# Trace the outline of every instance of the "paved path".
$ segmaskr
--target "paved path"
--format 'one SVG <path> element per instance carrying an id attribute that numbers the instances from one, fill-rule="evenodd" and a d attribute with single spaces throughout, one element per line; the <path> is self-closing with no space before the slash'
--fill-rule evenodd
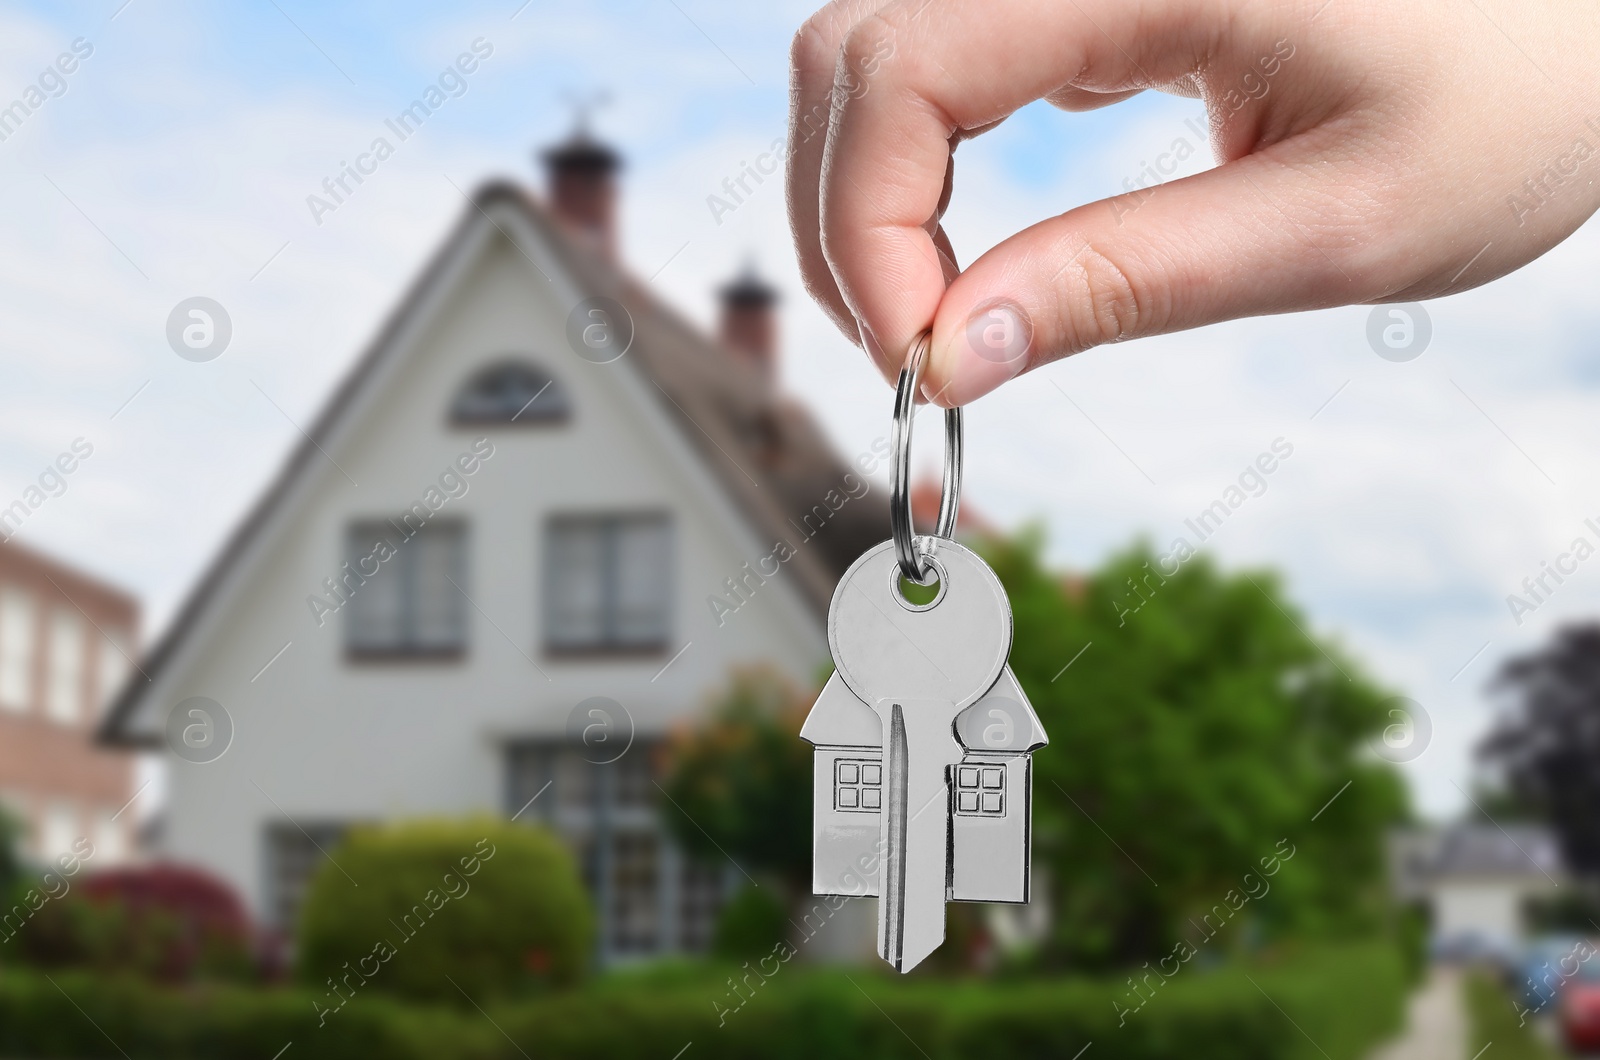
<path id="1" fill-rule="evenodd" d="M 1467 1020 L 1463 1000 L 1463 986 L 1460 974 L 1454 969 L 1434 967 L 1423 988 L 1413 995 L 1409 1004 L 1406 1027 L 1401 1036 L 1373 1053 L 1370 1060 L 1467 1060 Z"/>

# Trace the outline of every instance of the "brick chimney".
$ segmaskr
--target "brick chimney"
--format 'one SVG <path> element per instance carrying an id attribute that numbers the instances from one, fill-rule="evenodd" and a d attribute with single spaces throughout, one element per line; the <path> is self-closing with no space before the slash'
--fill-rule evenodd
<path id="1" fill-rule="evenodd" d="M 583 242 L 608 257 L 615 257 L 616 235 L 617 172 L 621 166 L 621 158 L 612 148 L 594 139 L 582 121 L 568 140 L 545 150 L 542 155 L 548 171 L 548 194 L 555 216 Z"/>
<path id="2" fill-rule="evenodd" d="M 718 290 L 722 308 L 719 332 L 720 341 L 730 350 L 753 365 L 770 382 L 776 378 L 777 340 L 776 304 L 779 293 L 757 275 L 754 264 L 746 265 L 738 277 Z"/>

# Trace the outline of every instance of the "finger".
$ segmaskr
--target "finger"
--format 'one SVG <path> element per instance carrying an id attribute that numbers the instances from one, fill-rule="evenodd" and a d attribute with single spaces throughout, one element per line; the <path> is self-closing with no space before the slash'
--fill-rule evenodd
<path id="1" fill-rule="evenodd" d="M 944 281 L 947 287 L 960 274 L 960 269 L 953 246 L 944 228 L 940 224 L 933 233 L 933 243 L 940 257 Z"/>
<path id="2" fill-rule="evenodd" d="M 891 360 L 898 361 L 917 333 L 931 322 L 944 290 L 942 265 L 925 224 L 935 214 L 947 167 L 949 138 L 960 130 L 981 126 L 1064 87 L 1063 71 L 1080 72 L 1066 82 L 1107 94 L 1172 82 L 1197 68 L 1213 41 L 1198 27 L 1203 13 L 1215 23 L 1226 0 L 1074 0 L 1070 3 L 1039 4 L 1032 0 L 895 0 L 851 29 L 841 46 L 835 87 L 856 83 L 855 93 L 836 92 L 820 179 L 822 250 L 844 303 Z"/>
<path id="3" fill-rule="evenodd" d="M 842 298 L 823 257 L 820 240 L 818 192 L 821 166 L 830 116 L 837 63 L 842 43 L 850 29 L 879 6 L 882 0 L 833 0 L 804 23 L 792 41 L 790 57 L 790 111 L 786 173 L 788 214 L 804 285 L 809 293 L 853 342 L 858 340 L 857 324 Z"/>
<path id="4" fill-rule="evenodd" d="M 1360 262 L 1350 199 L 1361 183 L 1354 161 L 1329 160 L 1323 153 L 1317 166 L 1295 164 L 1310 148 L 1292 139 L 1213 170 L 1079 208 L 1026 229 L 987 252 L 949 286 L 934 320 L 932 351 L 924 391 L 937 403 L 952 407 L 968 403 L 1026 370 L 1102 343 L 1197 326 L 1242 316 L 1318 308 L 1379 297 Z"/>
<path id="5" fill-rule="evenodd" d="M 1145 90 L 1135 89 L 1117 92 L 1098 92 L 1070 85 L 1066 85 L 1043 96 L 1051 104 L 1061 110 L 1072 112 L 1083 112 L 1102 108 L 1135 96 Z"/>

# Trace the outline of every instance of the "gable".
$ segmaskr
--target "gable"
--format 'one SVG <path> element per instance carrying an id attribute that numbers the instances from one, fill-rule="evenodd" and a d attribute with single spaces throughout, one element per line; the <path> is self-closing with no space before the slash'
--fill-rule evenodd
<path id="1" fill-rule="evenodd" d="M 882 723 L 877 713 L 850 690 L 836 671 L 830 677 L 808 715 L 799 736 L 816 746 L 841 746 L 881 748 L 883 739 Z"/>
<path id="2" fill-rule="evenodd" d="M 531 664 L 537 539 L 543 520 L 555 510 L 610 511 L 643 507 L 671 511 L 684 547 L 678 596 L 680 629 L 693 630 L 709 622 L 688 604 L 734 577 L 750 584 L 744 563 L 768 554 L 787 519 L 781 489 L 801 479 L 793 474 L 730 487 L 745 471 L 734 466 L 747 450 L 727 420 L 705 407 L 720 401 L 736 410 L 745 381 L 713 360 L 719 352 L 623 278 L 577 256 L 519 191 L 495 184 L 483 191 L 253 511 L 230 539 L 143 667 L 151 679 L 131 686 L 113 708 L 101 735 L 112 742 L 159 744 L 163 707 L 223 677 L 216 661 L 226 654 L 246 676 L 285 641 L 300 648 L 285 661 L 294 666 L 337 665 L 338 621 L 305 602 L 341 570 L 343 528 L 353 519 L 395 516 L 429 490 L 458 454 L 485 436 L 495 451 L 448 512 L 472 521 L 472 615 L 479 640 L 492 644 L 497 632 Z M 760 613 L 736 616 L 707 643 L 705 672 L 739 655 L 778 653 L 799 677 L 824 654 L 816 596 L 831 589 L 830 560 L 819 545 L 800 549 L 781 577 L 760 579 Z M 451 400 L 469 379 L 510 357 L 538 365 L 560 383 L 569 407 L 568 421 L 535 431 L 451 422 Z M 619 297 L 635 316 L 636 347 L 615 363 L 596 364 L 574 355 L 564 340 L 567 312 L 598 289 Z M 824 449 L 806 473 L 820 482 L 835 479 L 846 469 Z M 867 503 L 858 503 L 831 531 L 871 521 Z M 797 439 L 815 453 L 818 437 Z"/>

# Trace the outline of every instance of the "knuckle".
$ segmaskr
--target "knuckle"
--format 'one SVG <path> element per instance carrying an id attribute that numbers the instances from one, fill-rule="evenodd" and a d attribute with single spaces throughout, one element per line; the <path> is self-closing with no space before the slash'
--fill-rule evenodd
<path id="1" fill-rule="evenodd" d="M 814 75 L 830 76 L 836 62 L 842 34 L 828 8 L 814 14 L 801 25 L 792 40 L 789 53 L 791 69 L 799 79 Z"/>
<path id="2" fill-rule="evenodd" d="M 1136 335 L 1141 327 L 1148 325 L 1153 306 L 1151 295 L 1134 279 L 1134 274 L 1101 249 L 1090 244 L 1078 254 L 1074 264 L 1074 282 L 1067 284 L 1064 290 L 1063 319 L 1068 322 L 1075 343 L 1086 347 L 1115 341 Z"/>
<path id="3" fill-rule="evenodd" d="M 897 58 L 909 52 L 898 45 L 911 26 L 910 16 L 900 6 L 892 6 L 867 17 L 850 29 L 844 38 L 840 49 L 835 76 L 836 91 L 842 88 L 853 96 L 864 93 L 889 70 Z"/>

